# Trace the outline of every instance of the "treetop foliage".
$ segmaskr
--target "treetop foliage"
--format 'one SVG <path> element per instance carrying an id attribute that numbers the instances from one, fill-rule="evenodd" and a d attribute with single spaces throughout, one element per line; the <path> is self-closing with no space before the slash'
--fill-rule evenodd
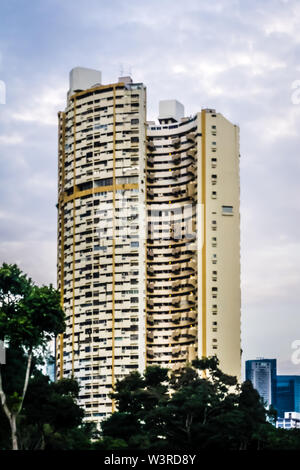
<path id="1" fill-rule="evenodd" d="M 45 346 L 50 339 L 65 330 L 64 314 L 60 304 L 60 296 L 57 290 L 51 285 L 39 287 L 34 284 L 32 280 L 25 275 L 16 265 L 11 265 L 4 263 L 0 269 L 0 339 L 4 340 L 15 347 L 22 345 L 23 348 L 32 349 L 41 346 Z"/>

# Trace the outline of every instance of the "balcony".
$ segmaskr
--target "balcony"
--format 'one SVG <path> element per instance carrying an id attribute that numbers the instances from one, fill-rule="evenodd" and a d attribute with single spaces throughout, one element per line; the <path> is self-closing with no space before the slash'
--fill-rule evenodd
<path id="1" fill-rule="evenodd" d="M 190 345 L 188 348 L 188 358 L 189 362 L 190 362 L 195 359 L 196 359 L 196 352 L 195 347 L 194 345 Z"/>
<path id="2" fill-rule="evenodd" d="M 173 314 L 172 317 L 172 322 L 177 323 L 179 322 L 181 317 L 181 313 L 179 312 L 177 312 Z"/>
<path id="3" fill-rule="evenodd" d="M 172 300 L 172 305 L 176 307 L 176 306 L 178 307 L 180 303 L 180 297 L 173 297 Z"/>
<path id="4" fill-rule="evenodd" d="M 152 167 L 154 163 L 154 159 L 152 155 L 150 156 L 148 156 L 147 161 L 148 166 L 151 166 Z"/>
<path id="5" fill-rule="evenodd" d="M 147 357 L 151 359 L 155 358 L 154 357 L 154 353 L 152 348 L 147 348 Z"/>
<path id="6" fill-rule="evenodd" d="M 187 169 L 187 173 L 189 173 L 193 175 L 194 176 L 196 176 L 197 170 L 196 166 L 194 165 L 190 165 Z"/>
<path id="7" fill-rule="evenodd" d="M 177 154 L 172 154 L 172 163 L 177 166 L 181 164 L 181 159 L 180 154 L 176 153 Z"/>
<path id="8" fill-rule="evenodd" d="M 187 193 L 188 197 L 192 198 L 194 197 L 196 192 L 195 190 L 196 186 L 195 183 L 188 183 L 187 188 Z"/>
<path id="9" fill-rule="evenodd" d="M 148 316 L 147 314 L 147 322 L 149 325 L 153 325 L 154 323 L 153 315 L 149 314 Z"/>
<path id="10" fill-rule="evenodd" d="M 196 319 L 196 314 L 197 316 L 196 310 L 191 309 L 190 311 L 185 314 L 188 321 L 195 321 Z"/>
<path id="11" fill-rule="evenodd" d="M 151 340 L 149 341 L 153 342 L 154 336 L 152 331 L 147 331 L 147 340 Z"/>
<path id="12" fill-rule="evenodd" d="M 195 276 L 191 276 L 188 280 L 188 284 L 192 285 L 193 287 L 197 287 L 197 278 Z"/>
<path id="13" fill-rule="evenodd" d="M 187 267 L 193 269 L 195 272 L 196 268 L 196 261 L 193 259 L 192 259 L 187 263 Z"/>
<path id="14" fill-rule="evenodd" d="M 186 153 L 188 157 L 194 158 L 194 157 L 196 153 L 196 149 L 194 147 L 193 149 L 189 149 Z"/>
<path id="15" fill-rule="evenodd" d="M 181 351 L 181 347 L 179 346 L 177 346 L 173 348 L 172 351 L 172 357 L 178 357 L 178 355 L 179 355 Z"/>
<path id="16" fill-rule="evenodd" d="M 193 142 L 195 141 L 196 134 L 193 132 L 191 132 L 187 134 L 186 137 L 187 140 Z"/>
<path id="17" fill-rule="evenodd" d="M 154 150 L 155 148 L 154 142 L 149 140 L 148 140 L 146 144 L 148 149 L 150 150 Z"/>
<path id="18" fill-rule="evenodd" d="M 152 198 L 154 197 L 154 192 L 152 188 L 148 188 L 147 191 L 147 197 Z"/>
<path id="19" fill-rule="evenodd" d="M 154 273 L 154 271 L 153 266 L 149 265 L 147 267 L 147 272 L 148 274 L 153 275 Z"/>
<path id="20" fill-rule="evenodd" d="M 193 293 L 189 294 L 187 297 L 187 301 L 192 304 L 196 303 L 195 302 L 195 294 Z"/>
<path id="21" fill-rule="evenodd" d="M 196 243 L 190 243 L 190 244 L 186 246 L 186 248 L 188 251 L 195 252 L 197 248 L 197 247 Z"/>
<path id="22" fill-rule="evenodd" d="M 148 290 L 153 291 L 154 289 L 154 283 L 152 282 L 148 282 L 148 286 L 147 284 Z"/>
<path id="23" fill-rule="evenodd" d="M 195 338 L 197 334 L 197 331 L 196 327 L 190 327 L 187 331 L 187 335 L 190 337 Z"/>
<path id="24" fill-rule="evenodd" d="M 181 330 L 180 329 L 176 329 L 178 330 L 173 331 L 171 337 L 172 339 L 176 341 L 179 337 L 181 333 Z"/>
<path id="25" fill-rule="evenodd" d="M 181 253 L 181 251 L 180 247 L 176 247 L 172 249 L 172 256 L 177 257 L 179 257 Z"/>
<path id="26" fill-rule="evenodd" d="M 172 273 L 174 273 L 174 274 L 179 272 L 180 270 L 180 265 L 178 264 L 173 264 L 172 267 Z"/>
<path id="27" fill-rule="evenodd" d="M 147 306 L 152 309 L 154 307 L 154 303 L 153 299 L 149 298 L 147 300 Z"/>
<path id="28" fill-rule="evenodd" d="M 180 138 L 178 137 L 176 137 L 172 139 L 172 145 L 176 148 L 178 148 L 180 144 Z"/>
<path id="29" fill-rule="evenodd" d="M 154 175 L 153 175 L 149 173 L 148 173 L 147 177 L 147 181 L 151 184 L 153 183 L 155 178 Z"/>

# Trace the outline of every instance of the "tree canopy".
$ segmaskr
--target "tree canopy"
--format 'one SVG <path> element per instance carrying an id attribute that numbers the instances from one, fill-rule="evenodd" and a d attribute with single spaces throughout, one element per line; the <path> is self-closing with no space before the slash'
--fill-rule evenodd
<path id="1" fill-rule="evenodd" d="M 135 371 L 117 383 L 113 394 L 118 410 L 102 423 L 102 439 L 96 445 L 100 448 L 118 449 L 125 448 L 132 449 L 171 450 L 237 450 L 282 449 L 278 436 L 284 435 L 286 439 L 282 441 L 287 448 L 300 448 L 300 433 L 276 429 L 272 422 L 272 413 L 266 410 L 258 393 L 249 381 L 238 384 L 236 378 L 223 373 L 220 369 L 218 360 L 216 356 L 209 358 L 199 359 L 177 371 L 172 373 L 157 366 L 148 367 L 143 377 Z"/>
<path id="2" fill-rule="evenodd" d="M 11 390 L 12 381 L 2 382 L 3 370 L 12 368 L 0 364 L 0 396 L 2 409 L 8 419 L 11 431 L 12 449 L 18 449 L 17 430 L 17 418 L 21 411 L 26 393 L 32 367 L 32 362 L 37 351 L 45 348 L 50 339 L 65 330 L 64 312 L 61 307 L 59 292 L 52 285 L 39 287 L 16 266 L 4 263 L 0 269 L 0 340 L 4 341 L 7 347 L 13 351 L 18 358 L 15 369 L 11 372 L 19 376 L 22 387 L 18 386 L 15 390 Z"/>

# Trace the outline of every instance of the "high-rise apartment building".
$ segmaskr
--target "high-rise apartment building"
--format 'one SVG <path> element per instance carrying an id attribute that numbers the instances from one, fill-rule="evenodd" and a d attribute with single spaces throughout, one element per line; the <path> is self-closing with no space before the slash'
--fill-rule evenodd
<path id="1" fill-rule="evenodd" d="M 65 111 L 59 113 L 58 256 L 58 283 L 67 320 L 66 332 L 58 338 L 56 352 L 56 377 L 75 375 L 81 385 L 80 402 L 85 408 L 87 420 L 99 421 L 115 408 L 108 396 L 117 380 L 134 370 L 144 371 L 147 365 L 156 364 L 176 370 L 196 357 L 217 355 L 224 372 L 240 377 L 240 302 L 239 129 L 213 109 L 203 109 L 193 116 L 185 117 L 183 106 L 174 99 L 160 102 L 158 123 L 146 121 L 146 87 L 141 83 L 133 83 L 130 77 L 121 77 L 117 83 L 102 85 L 101 72 L 76 67 L 70 74 L 70 87 Z"/>

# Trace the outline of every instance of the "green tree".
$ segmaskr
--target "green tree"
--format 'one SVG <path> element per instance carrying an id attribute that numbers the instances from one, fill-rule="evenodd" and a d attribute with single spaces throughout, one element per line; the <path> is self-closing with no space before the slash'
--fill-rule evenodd
<path id="1" fill-rule="evenodd" d="M 83 423 L 84 412 L 76 402 L 79 392 L 79 387 L 77 381 L 73 379 L 62 379 L 57 382 L 51 382 L 48 376 L 43 375 L 40 370 L 35 370 L 34 375 L 29 383 L 28 390 L 25 398 L 19 427 L 20 445 L 22 449 L 68 450 L 85 450 L 90 448 L 90 441 L 95 432 L 94 426 Z"/>
<path id="2" fill-rule="evenodd" d="M 117 381 L 112 397 L 117 404 L 118 412 L 114 413 L 106 420 L 102 423 L 102 428 L 104 440 L 102 445 L 106 444 L 113 448 L 115 447 L 119 439 L 122 447 L 126 447 L 137 449 L 141 449 L 156 448 L 160 446 L 161 440 L 160 435 L 164 424 L 162 420 L 162 410 L 168 400 L 168 370 L 155 366 L 148 367 L 143 377 L 137 372 L 133 372 L 127 376 L 121 381 Z M 98 448 L 102 448 L 100 443 L 98 443 Z"/>
<path id="3" fill-rule="evenodd" d="M 258 393 L 248 381 L 238 385 L 236 378 L 222 372 L 219 367 L 219 360 L 215 357 L 196 359 L 191 365 L 187 365 L 179 370 L 170 374 L 167 370 L 156 367 L 147 368 L 143 378 L 136 371 L 117 383 L 113 396 L 116 402 L 118 410 L 102 423 L 102 441 L 97 443 L 99 449 L 106 445 L 110 448 L 126 447 L 138 449 L 223 450 L 262 449 L 280 448 L 279 442 L 276 438 L 278 430 L 266 419 L 271 413 L 266 411 Z M 284 434 L 286 447 L 291 448 L 295 445 L 298 436 L 295 432 L 292 437 Z"/>
<path id="4" fill-rule="evenodd" d="M 238 419 L 237 407 L 238 389 L 236 378 L 224 374 L 218 367 L 218 361 L 217 357 L 212 357 L 193 361 L 193 366 L 187 366 L 172 374 L 170 381 L 170 385 L 173 392 L 167 405 L 164 410 L 165 422 L 165 435 L 168 446 L 173 448 L 190 449 L 194 448 L 205 449 L 213 447 L 226 448 L 235 446 L 234 438 L 235 424 Z"/>
<path id="5" fill-rule="evenodd" d="M 17 427 L 17 418 L 21 412 L 28 385 L 34 355 L 40 350 L 44 349 L 49 341 L 58 334 L 63 332 L 65 328 L 64 315 L 60 305 L 60 297 L 58 291 L 54 289 L 52 285 L 39 287 L 32 282 L 17 266 L 4 263 L 0 269 L 0 338 L 10 348 L 16 351 L 21 350 L 26 358 L 26 365 L 25 370 L 16 369 L 14 373 L 22 377 L 22 389 L 12 391 L 8 394 L 2 381 L 2 369 L 7 366 L 0 366 L 0 392 L 1 406 L 10 424 L 12 446 L 13 450 L 18 450 Z"/>

